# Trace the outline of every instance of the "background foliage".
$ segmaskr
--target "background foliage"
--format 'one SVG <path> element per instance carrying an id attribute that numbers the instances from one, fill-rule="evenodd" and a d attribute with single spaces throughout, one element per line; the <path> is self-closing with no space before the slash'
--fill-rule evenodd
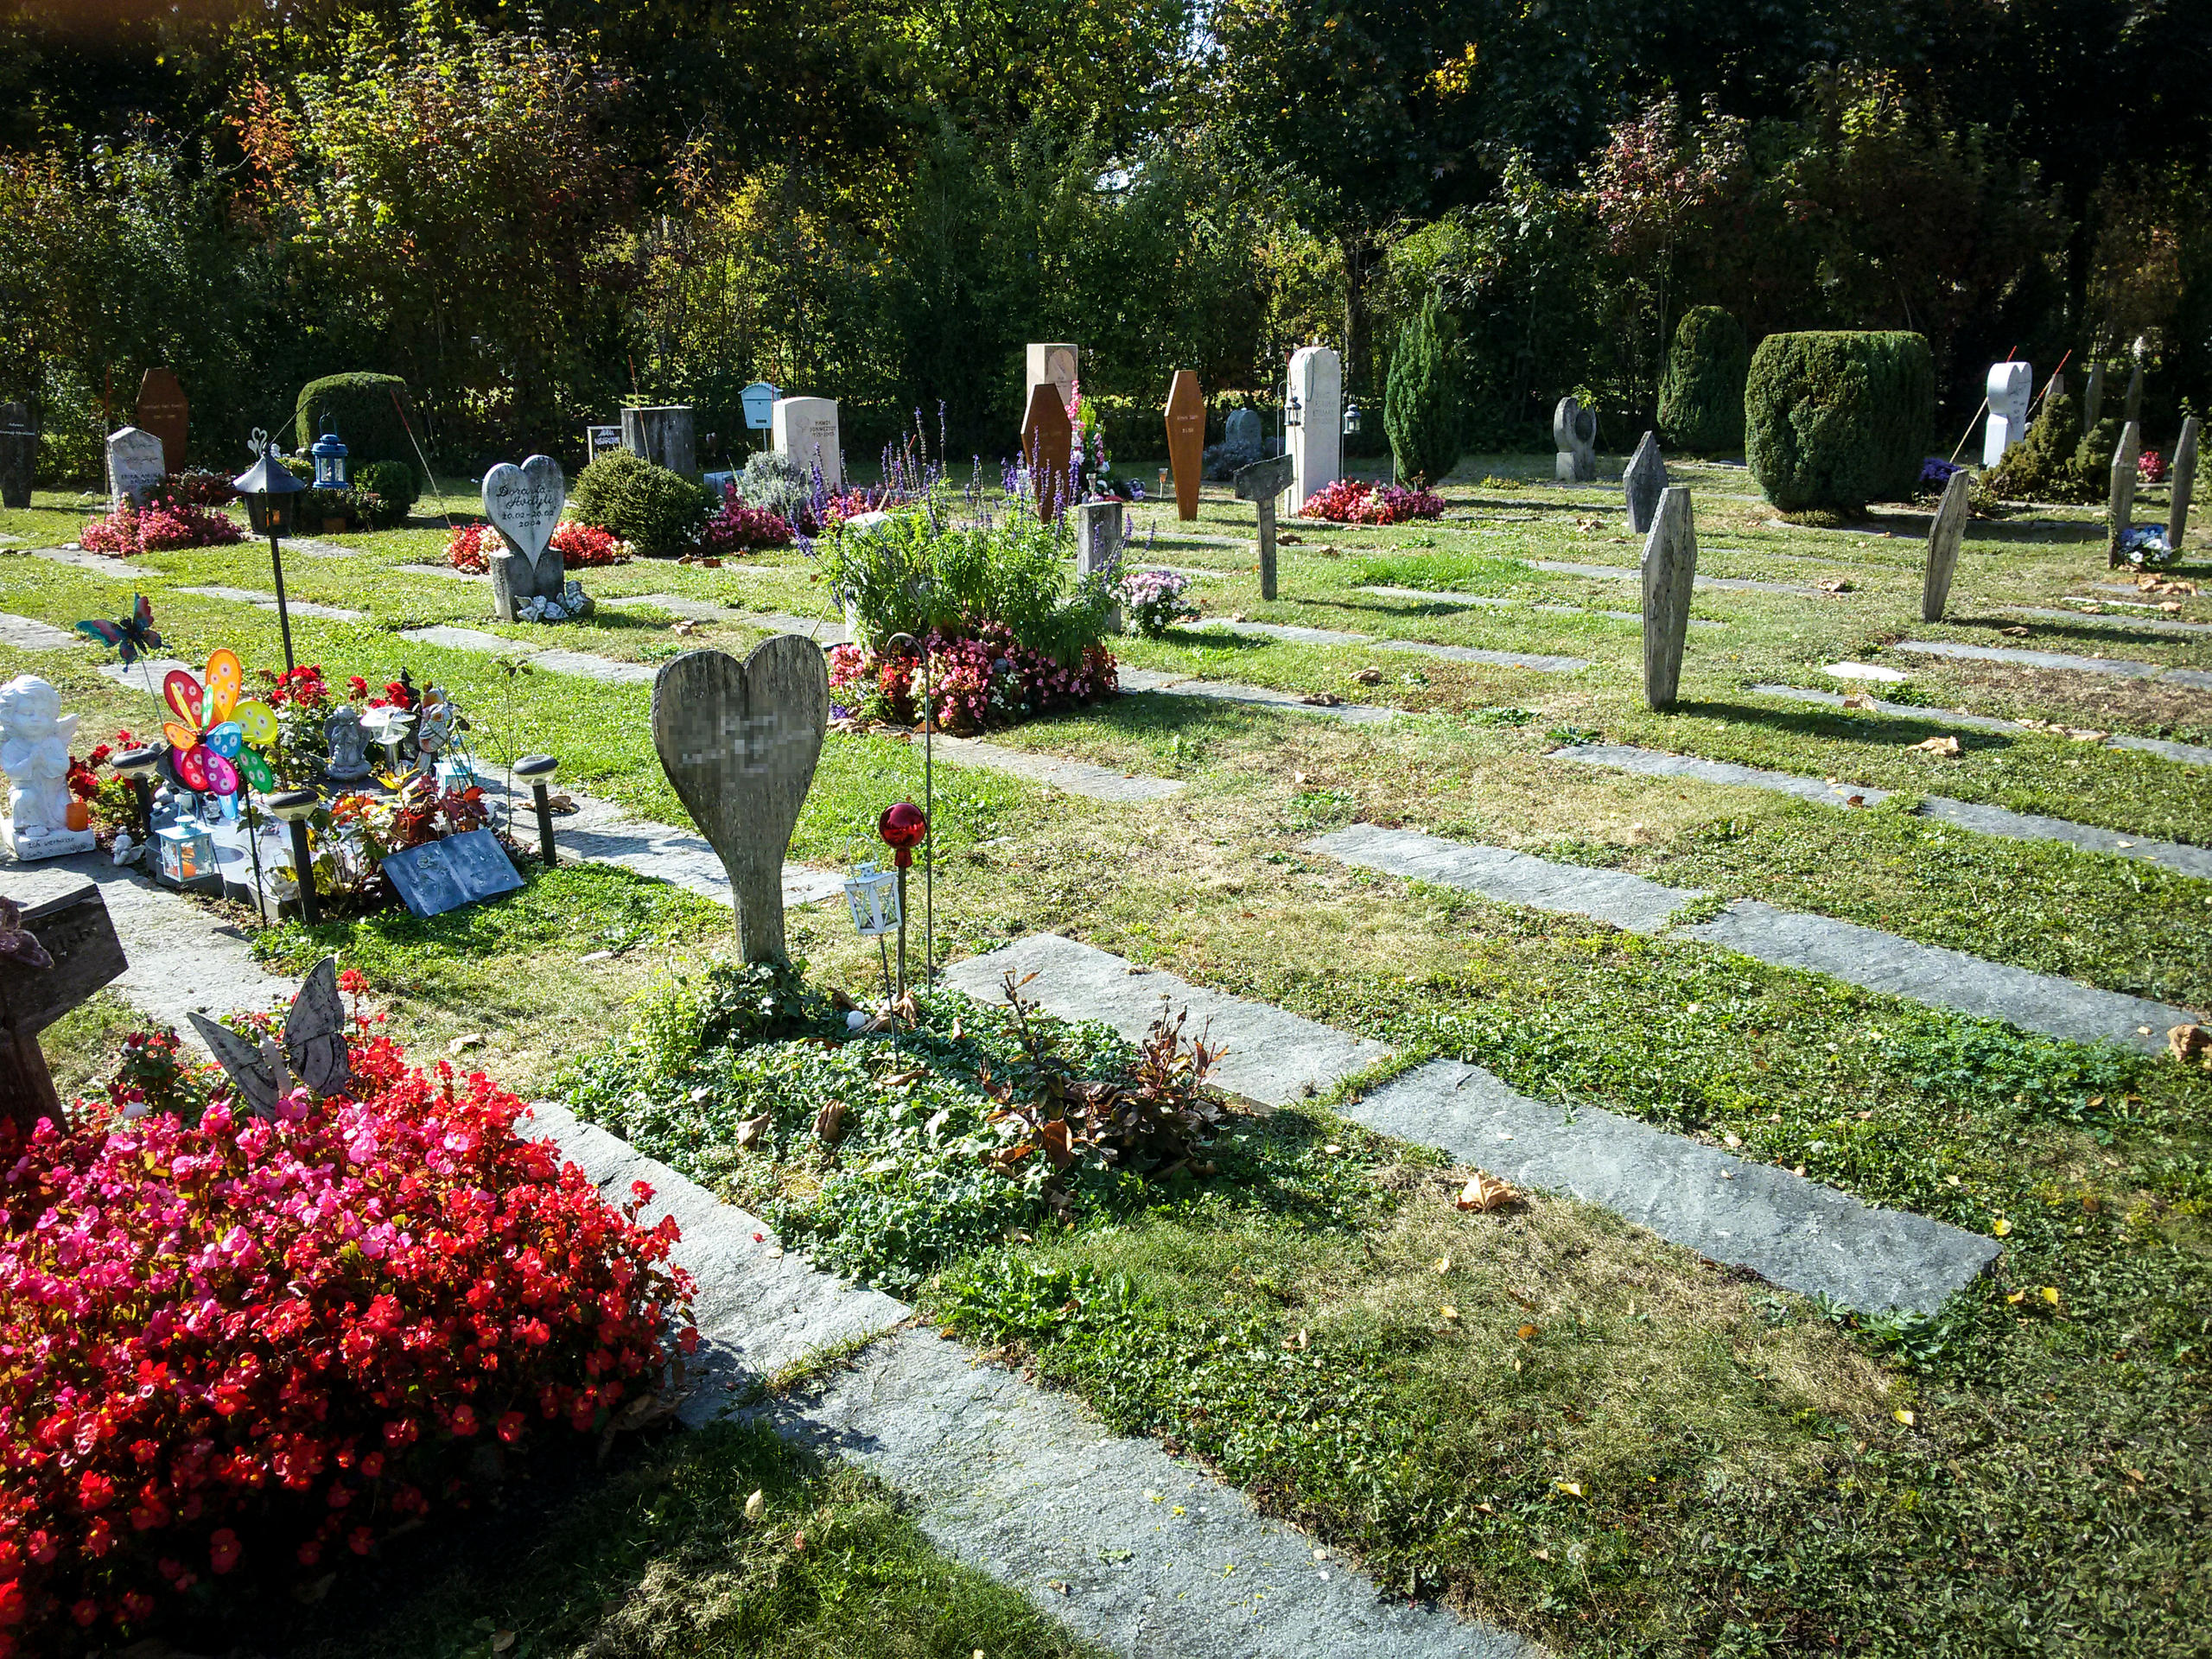
<path id="1" fill-rule="evenodd" d="M 236 463 L 250 425 L 280 429 L 306 379 L 365 369 L 405 378 L 440 462 L 469 469 L 538 447 L 577 461 L 582 427 L 626 399 L 696 403 L 713 462 L 742 458 L 736 391 L 754 378 L 844 399 L 847 447 L 857 459 L 940 404 L 950 444 L 995 460 L 1014 448 L 1027 340 L 1081 341 L 1087 392 L 1132 400 L 1116 453 L 1149 457 L 1168 372 L 1195 366 L 1209 392 L 1272 393 L 1288 350 L 1316 339 L 1345 350 L 1352 395 L 1378 406 L 1400 326 L 1434 296 L 1449 314 L 1470 445 L 1541 445 L 1550 404 L 1573 391 L 1601 409 L 1601 443 L 1624 448 L 1654 416 L 1666 344 L 1688 308 L 1720 305 L 1750 334 L 1846 327 L 1920 332 L 1935 350 L 1943 428 L 1969 420 L 1986 365 L 2016 346 L 2046 372 L 2064 352 L 2113 358 L 2145 341 L 2153 432 L 2212 393 L 2212 228 L 2202 213 L 2212 119 L 2190 79 L 2212 51 L 2212 13 L 2179 0 L 1814 0 L 1805 6 L 1596 0 L 1573 8 L 1462 0 L 1413 9 L 1370 0 L 1115 0 L 1103 3 L 645 0 L 363 0 L 324 9 L 200 0 L 170 8 L 0 0 L 0 396 L 38 404 L 49 479 L 86 479 L 146 366 L 175 365 L 194 400 L 195 460 Z"/>

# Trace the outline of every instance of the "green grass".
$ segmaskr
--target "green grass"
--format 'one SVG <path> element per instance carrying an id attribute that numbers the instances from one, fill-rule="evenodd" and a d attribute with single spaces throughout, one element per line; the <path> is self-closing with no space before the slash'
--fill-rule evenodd
<path id="1" fill-rule="evenodd" d="M 321 1615 L 303 1617 L 287 1650 L 306 1659 L 652 1659 L 677 1651 L 709 1659 L 814 1659 L 863 1655 L 887 1659 L 967 1659 L 977 1649 L 1000 1659 L 1078 1659 L 1096 1654 L 1014 1592 L 937 1552 L 880 1485 L 846 1465 L 811 1468 L 765 1427 L 730 1425 L 664 1440 L 622 1471 L 590 1480 L 554 1510 L 501 1516 L 456 1555 L 448 1542 L 417 1539 L 392 1547 L 379 1597 L 343 1593 Z M 757 1490 L 766 1500 L 760 1519 L 746 1520 L 747 1497 Z"/>

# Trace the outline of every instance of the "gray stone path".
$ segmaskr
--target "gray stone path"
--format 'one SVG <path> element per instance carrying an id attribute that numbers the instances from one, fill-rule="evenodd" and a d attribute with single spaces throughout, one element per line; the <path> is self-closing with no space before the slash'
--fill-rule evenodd
<path id="1" fill-rule="evenodd" d="M 1799 597 L 1826 597 L 1819 589 L 1798 584 L 1783 583 L 1745 578 L 1733 578 L 1698 575 L 1694 583 L 1698 590 L 1751 591 L 1779 594 Z M 1541 560 L 1523 561 L 1532 568 L 1553 573 L 1578 575 L 1598 580 L 1640 581 L 1642 573 L 1638 568 Z"/>
<path id="2" fill-rule="evenodd" d="M 89 643 L 87 636 L 58 627 L 41 620 L 0 612 L 0 642 L 22 650 L 46 650 L 64 648 Z"/>
<path id="3" fill-rule="evenodd" d="M 2193 877 L 2212 880 L 2212 849 L 2151 839 L 2040 815 L 2019 813 L 1996 806 L 1927 794 L 1916 810 L 1918 815 L 1985 833 L 2011 838 L 2065 842 L 2085 849 L 2144 860 Z M 1630 746 L 1593 744 L 1554 749 L 1548 757 L 1652 776 L 1691 778 L 1709 784 L 1748 787 L 1788 794 L 1821 805 L 1874 807 L 1888 798 L 1892 791 L 1847 782 L 1830 782 L 1731 763 L 1664 753 Z"/>
<path id="4" fill-rule="evenodd" d="M 2094 674 L 2113 677 L 2154 680 L 2195 689 L 2212 690 L 2212 671 L 2179 668 L 2165 668 L 2152 663 L 2028 650 L 1974 645 L 1955 642 L 1903 640 L 1897 643 L 1892 649 L 1956 659 L 1986 661 L 2024 667 Z"/>
<path id="5" fill-rule="evenodd" d="M 2001 1251 L 1997 1241 L 1910 1212 L 1872 1206 L 1825 1185 L 1586 1103 L 1567 1108 L 1529 1099 L 1480 1067 L 1440 1059 L 1422 1067 L 1345 1109 L 1345 1115 L 1382 1133 L 1418 1144 L 1441 1146 L 1455 1159 L 1524 1185 L 1566 1191 L 1719 1262 L 1748 1267 L 1772 1283 L 1872 1311 L 1903 1307 L 1929 1313 L 1986 1269 Z"/>
<path id="6" fill-rule="evenodd" d="M 1389 1058 L 1386 1046 L 1346 1034 L 1274 1007 L 1195 987 L 1173 976 L 1143 969 L 1100 949 L 1056 935 L 1034 935 L 944 969 L 944 982 L 982 1001 L 1003 1005 L 1005 973 L 1011 970 L 1018 982 L 1033 973 L 1038 976 L 1020 994 L 1059 1018 L 1103 1020 L 1132 1041 L 1141 1039 L 1165 1000 L 1190 1012 L 1186 1037 L 1205 1033 L 1228 1050 L 1212 1076 L 1222 1087 L 1262 1103 L 1278 1104 L 1317 1093 Z"/>
<path id="7" fill-rule="evenodd" d="M 1738 899 L 1712 922 L 1669 929 L 1669 917 L 1703 892 L 1671 887 L 1627 873 L 1557 863 L 1524 854 L 1368 825 L 1355 825 L 1305 843 L 1304 849 L 1363 868 L 1476 893 L 1501 902 L 1590 917 L 1628 930 L 1714 944 L 1775 965 L 1824 974 L 1865 988 L 2078 1041 L 2109 1040 L 2150 1052 L 2164 1049 L 2165 1031 L 2197 1017 L 2185 1009 L 1983 960 L 1960 951 L 1918 944 L 1858 924 L 1777 909 L 1757 900 Z"/>
<path id="8" fill-rule="evenodd" d="M 2067 621 L 2096 627 L 2121 628 L 2184 636 L 2195 636 L 2212 633 L 2212 622 L 2187 621 L 2162 616 L 2132 616 L 2050 607 L 2010 606 L 2002 607 L 2006 614 Z"/>
<path id="9" fill-rule="evenodd" d="M 180 659 L 141 658 L 127 666 L 117 659 L 100 664 L 96 671 L 118 684 L 159 696 L 159 688 L 168 672 L 181 669 L 197 677 L 204 671 L 204 666 L 188 664 Z"/>
<path id="10" fill-rule="evenodd" d="M 1525 1098 L 1485 1070 L 1450 1061 L 1429 1064 L 1342 1109 L 1345 1116 L 1398 1138 L 1446 1147 L 1457 1158 L 1532 1185 L 1568 1190 L 1716 1261 L 1748 1265 L 1776 1284 L 1870 1307 L 1935 1308 L 1996 1256 L 1995 1243 L 1909 1213 L 1873 1209 L 1834 1189 L 1586 1105 L 1562 1108 Z M 1316 1091 L 1387 1058 L 1386 1048 L 1276 1008 L 1192 986 L 1173 975 L 1141 969 L 1106 951 L 1053 935 L 1039 935 L 951 966 L 945 981 L 983 1001 L 1002 1002 L 1004 971 L 1031 979 L 1021 994 L 1061 1018 L 1101 1020 L 1133 1041 L 1140 1039 L 1163 1003 L 1228 1046 L 1216 1079 L 1226 1089 L 1274 1105 Z"/>
<path id="11" fill-rule="evenodd" d="M 347 559 L 356 556 L 355 550 L 331 543 L 311 537 L 288 537 L 283 540 L 284 550 L 308 557 L 327 560 Z"/>
<path id="12" fill-rule="evenodd" d="M 149 567 L 142 567 L 134 574 L 135 561 L 130 557 L 100 554 L 72 548 L 47 547 L 20 550 L 24 556 L 72 566 L 123 581 L 161 582 L 163 573 Z"/>
<path id="13" fill-rule="evenodd" d="M 1184 781 L 1127 772 L 1116 768 L 1020 750 L 982 740 L 960 738 L 940 734 L 934 741 L 935 757 L 949 764 L 990 770 L 1051 785 L 1071 794 L 1109 803 L 1142 803 L 1165 798 L 1182 791 L 1187 786 Z"/>
<path id="14" fill-rule="evenodd" d="M 251 605 L 273 611 L 277 607 L 274 593 L 219 586 L 181 587 L 173 591 Z M 287 597 L 286 608 L 289 613 L 339 620 L 361 620 L 365 614 L 360 611 Z"/>
<path id="15" fill-rule="evenodd" d="M 398 638 L 416 643 L 480 653 L 525 657 L 533 668 L 612 683 L 651 683 L 658 671 L 655 664 L 625 662 L 550 644 L 544 645 L 495 635 L 483 631 L 447 624 L 399 631 Z"/>
<path id="16" fill-rule="evenodd" d="M 1257 1515 L 1240 1492 L 1166 1455 L 1155 1441 L 1110 1436 L 1069 1396 L 1041 1391 L 930 1332 L 903 1327 L 912 1310 L 889 1296 L 842 1283 L 785 1251 L 763 1223 L 555 1104 L 538 1104 L 522 1126 L 554 1141 L 612 1198 L 626 1202 L 634 1179 L 655 1188 L 644 1224 L 674 1214 L 684 1235 L 673 1254 L 698 1281 L 695 1313 L 703 1338 L 682 1415 L 695 1427 L 722 1416 L 735 1389 L 834 1344 L 887 1332 L 812 1399 L 751 1410 L 789 1437 L 852 1459 L 900 1491 L 925 1535 L 950 1555 L 1021 1590 L 1048 1614 L 1129 1659 L 1168 1654 L 1206 1659 L 1255 1659 L 1322 1652 L 1359 1659 L 1536 1659 L 1541 1651 L 1511 1633 L 1379 1592 L 1368 1579 L 1316 1557 L 1306 1536 Z M 296 982 L 264 974 L 239 939 L 188 901 L 96 859 L 55 861 L 99 880 L 131 966 L 117 988 L 147 1013 L 186 1029 L 183 1010 L 261 1007 L 297 990 Z M 5 891 L 35 901 L 41 884 L 68 881 L 65 868 L 0 863 Z"/>
<path id="17" fill-rule="evenodd" d="M 643 594 L 614 596 L 600 601 L 601 605 L 617 609 L 636 607 L 657 608 L 677 617 L 697 621 L 728 621 L 737 620 L 737 613 L 728 606 L 676 594 L 654 593 Z"/>
<path id="18" fill-rule="evenodd" d="M 1162 693 L 1276 709 L 1284 711 L 1335 719 L 1355 724 L 1376 723 L 1396 718 L 1402 711 L 1384 707 L 1345 702 L 1334 705 L 1306 703 L 1299 695 L 1265 688 L 1124 666 L 1117 671 L 1121 690 L 1130 694 Z"/>
<path id="19" fill-rule="evenodd" d="M 735 620 L 776 632 L 791 632 L 814 640 L 826 647 L 849 643 L 851 636 L 842 622 L 821 617 L 802 617 L 783 613 L 739 613 Z"/>
<path id="20" fill-rule="evenodd" d="M 1871 699 L 1860 707 L 1864 712 L 1916 720 L 1928 724 L 1999 732 L 2033 733 L 2037 729 L 2018 721 L 1956 709 L 1941 709 Z M 2150 753 L 2186 766 L 2212 766 L 2212 747 L 2122 734 L 2109 734 L 2098 741 L 2101 746 Z M 1748 690 L 1758 694 L 1842 709 L 1844 695 L 1819 690 L 1768 683 L 1753 683 Z"/>

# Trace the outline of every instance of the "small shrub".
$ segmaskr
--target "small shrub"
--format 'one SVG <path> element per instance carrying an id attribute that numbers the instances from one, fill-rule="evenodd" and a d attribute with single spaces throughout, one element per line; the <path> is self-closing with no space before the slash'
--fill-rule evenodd
<path id="1" fill-rule="evenodd" d="M 372 460 L 349 466 L 349 475 L 354 488 L 369 492 L 395 505 L 397 518 L 403 520 L 419 498 L 422 489 L 414 467 L 402 461 Z"/>
<path id="2" fill-rule="evenodd" d="M 1989 493 L 1997 499 L 2083 504 L 2103 499 L 2108 490 L 2111 459 L 2121 430 L 2117 422 L 2101 423 L 2096 433 L 2083 434 L 2079 403 L 2069 393 L 2056 393 L 2046 397 L 2025 437 L 1983 475 Z"/>
<path id="3" fill-rule="evenodd" d="M 1437 295 L 1431 293 L 1403 327 L 1386 379 L 1384 423 L 1399 478 L 1421 486 L 1443 480 L 1458 465 L 1463 427 L 1459 388 L 1453 359 L 1454 331 Z"/>
<path id="4" fill-rule="evenodd" d="M 1687 311 L 1680 321 L 1669 353 L 1660 390 L 1657 416 L 1661 440 L 1669 449 L 1698 454 L 1731 454 L 1745 444 L 1745 393 L 1750 362 L 1750 348 L 1742 326 L 1725 309 L 1701 306 Z"/>
<path id="5" fill-rule="evenodd" d="M 277 1580 L 360 1554 L 480 1481 L 481 1448 L 601 1430 L 621 1406 L 659 1389 L 674 1345 L 689 1349 L 689 1278 L 666 1265 L 676 1228 L 636 1224 L 648 1188 L 617 1213 L 579 1168 L 516 1129 L 523 1103 L 482 1076 L 425 1075 L 381 1038 L 353 1050 L 356 1099 L 289 1096 L 271 1122 L 239 1115 L 221 1091 L 194 1124 L 155 1104 L 189 1101 L 197 1085 L 175 1077 L 174 1044 L 140 1046 L 114 1113 L 93 1105 L 74 1130 L 0 1128 L 11 1177 L 0 1194 L 0 1659 L 136 1641 L 182 1597 L 203 1603 L 226 1575 Z"/>
<path id="6" fill-rule="evenodd" d="M 1147 569 L 1128 575 L 1122 586 L 1122 602 L 1137 632 L 1144 638 L 1158 639 L 1178 622 L 1197 620 L 1201 613 L 1187 596 L 1192 585 L 1189 578 L 1174 572 Z"/>
<path id="7" fill-rule="evenodd" d="M 693 548 L 713 505 L 704 490 L 677 474 L 620 450 L 600 456 L 578 474 L 570 493 L 570 504 L 581 521 L 607 531 L 645 556 L 670 556 Z"/>
<path id="8" fill-rule="evenodd" d="M 1935 408 L 1935 369 L 1927 341 L 1916 333 L 1814 332 L 1769 335 L 1752 358 L 1745 393 L 1746 461 L 1770 502 L 1783 512 L 1827 507 L 1856 513 L 1874 499 L 1910 499 L 1929 446 Z"/>
<path id="9" fill-rule="evenodd" d="M 737 485 L 738 492 L 749 506 L 776 514 L 802 533 L 813 534 L 818 526 L 815 488 L 810 472 L 775 451 L 761 451 L 749 456 Z M 854 511 L 868 511 L 865 505 Z"/>
<path id="10" fill-rule="evenodd" d="M 296 404 L 295 447 L 303 454 L 327 426 L 346 442 L 353 469 L 375 461 L 410 463 L 414 451 L 393 397 L 413 410 L 404 378 L 390 374 L 357 372 L 325 376 L 304 385 Z"/>
<path id="11" fill-rule="evenodd" d="M 700 550 L 709 555 L 721 556 L 791 545 L 794 538 L 791 525 L 780 512 L 746 505 L 734 493 L 725 499 L 718 511 L 707 520 L 697 540 Z"/>
<path id="12" fill-rule="evenodd" d="M 1446 509 L 1442 498 L 1432 491 L 1392 484 L 1376 489 L 1364 481 L 1341 478 L 1310 496 L 1303 506 L 1302 516 L 1339 522 L 1389 524 L 1420 518 L 1439 518 Z"/>

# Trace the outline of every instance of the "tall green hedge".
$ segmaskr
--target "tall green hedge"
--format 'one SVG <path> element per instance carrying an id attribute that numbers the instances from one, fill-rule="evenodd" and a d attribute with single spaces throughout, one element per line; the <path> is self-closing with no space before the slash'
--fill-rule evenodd
<path id="1" fill-rule="evenodd" d="M 299 395 L 296 410 L 296 445 L 302 453 L 321 434 L 326 415 L 349 451 L 349 462 L 355 467 L 368 461 L 397 461 L 419 469 L 414 448 L 393 401 L 394 393 L 412 410 L 404 379 L 391 374 L 359 372 L 326 376 L 305 384 Z"/>
<path id="2" fill-rule="evenodd" d="M 1910 497 L 1933 433 L 1936 389 L 1933 358 L 1924 337 L 1904 332 L 1807 332 L 1769 335 L 1752 356 L 1745 391 L 1746 462 L 1769 500 L 1784 512 L 1815 508 L 1859 512 L 1872 500 Z"/>
<path id="3" fill-rule="evenodd" d="M 1431 293 L 1418 313 L 1405 322 L 1391 359 L 1385 387 L 1384 422 L 1400 479 L 1425 486 L 1440 482 L 1458 465 L 1463 425 L 1450 322 L 1436 295 Z"/>
<path id="4" fill-rule="evenodd" d="M 1657 415 L 1661 439 L 1669 449 L 1700 454 L 1729 454 L 1739 450 L 1745 441 L 1745 395 L 1750 361 L 1749 344 L 1742 327 L 1727 311 L 1717 307 L 1698 307 L 1688 311 L 1681 319 L 1669 353 L 1660 390 Z"/>

